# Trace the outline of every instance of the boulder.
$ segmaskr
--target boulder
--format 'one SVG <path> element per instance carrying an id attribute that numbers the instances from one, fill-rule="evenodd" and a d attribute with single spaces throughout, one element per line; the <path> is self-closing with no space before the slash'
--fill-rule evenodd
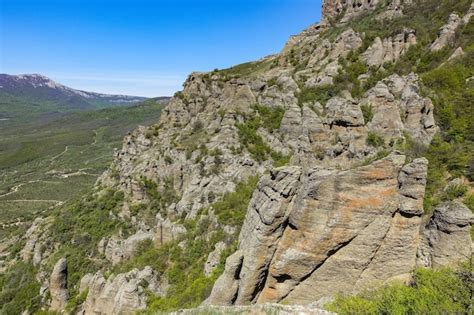
<path id="1" fill-rule="evenodd" d="M 55 265 L 51 274 L 49 287 L 51 299 L 50 309 L 56 311 L 61 311 L 66 304 L 69 297 L 69 292 L 67 286 L 67 262 L 66 258 L 60 258 Z"/>
<path id="2" fill-rule="evenodd" d="M 222 251 L 226 249 L 227 247 L 225 243 L 223 242 L 219 242 L 215 245 L 215 249 L 210 253 L 209 254 L 204 267 L 204 272 L 206 276 L 210 276 L 215 269 L 219 264 Z"/>
<path id="3" fill-rule="evenodd" d="M 465 205 L 458 201 L 445 202 L 436 207 L 430 220 L 424 230 L 422 236 L 422 243 L 418 252 L 418 265 L 425 267 L 439 268 L 446 266 L 455 266 L 461 262 L 466 261 L 472 258 L 471 238 L 470 234 L 471 226 L 474 222 L 474 214 Z"/>
<path id="4" fill-rule="evenodd" d="M 82 278 L 81 283 L 81 288 L 82 292 L 88 290 L 87 298 L 84 303 L 83 308 L 85 314 L 133 314 L 140 310 L 145 310 L 147 298 L 146 290 L 149 290 L 158 296 L 164 296 L 166 293 L 167 285 L 167 281 L 159 282 L 155 271 L 150 267 L 146 267 L 142 270 L 134 269 L 129 272 L 110 276 L 107 280 L 100 271 L 93 275 L 89 274 Z"/>

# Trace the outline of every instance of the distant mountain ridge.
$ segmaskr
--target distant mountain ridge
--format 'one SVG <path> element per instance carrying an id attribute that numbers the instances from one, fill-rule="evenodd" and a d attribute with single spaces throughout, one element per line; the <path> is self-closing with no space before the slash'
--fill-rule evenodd
<path id="1" fill-rule="evenodd" d="M 71 108 L 84 109 L 89 109 L 97 107 L 105 107 L 124 104 L 122 105 L 138 103 L 148 98 L 145 97 L 122 95 L 115 95 L 84 91 L 71 88 L 56 82 L 45 76 L 38 74 L 26 74 L 18 75 L 0 74 L 0 98 L 6 93 L 11 96 L 29 99 L 38 102 L 47 102 Z"/>

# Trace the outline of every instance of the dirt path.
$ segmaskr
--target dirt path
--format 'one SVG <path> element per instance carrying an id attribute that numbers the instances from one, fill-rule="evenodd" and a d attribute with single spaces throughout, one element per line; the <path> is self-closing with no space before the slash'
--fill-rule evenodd
<path id="1" fill-rule="evenodd" d="M 68 147 L 66 144 L 65 150 L 59 154 L 55 156 L 50 159 L 51 164 L 57 159 L 59 158 L 66 153 L 67 153 L 68 149 Z"/>
<path id="2" fill-rule="evenodd" d="M 27 184 L 36 183 L 40 182 L 47 183 L 59 184 L 62 182 L 56 181 L 37 180 L 33 180 L 25 183 L 21 183 L 12 187 L 9 192 L 8 192 L 4 194 L 0 195 L 0 198 L 5 197 L 14 193 L 18 192 L 21 187 Z"/>

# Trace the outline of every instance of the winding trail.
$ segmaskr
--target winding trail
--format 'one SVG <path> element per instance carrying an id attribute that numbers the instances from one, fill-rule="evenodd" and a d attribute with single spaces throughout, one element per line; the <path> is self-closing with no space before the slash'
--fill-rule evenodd
<path id="1" fill-rule="evenodd" d="M 65 150 L 57 155 L 52 157 L 50 160 L 51 164 L 52 163 L 57 159 L 59 158 L 66 153 L 67 153 L 68 149 L 68 145 L 66 145 L 65 148 Z"/>

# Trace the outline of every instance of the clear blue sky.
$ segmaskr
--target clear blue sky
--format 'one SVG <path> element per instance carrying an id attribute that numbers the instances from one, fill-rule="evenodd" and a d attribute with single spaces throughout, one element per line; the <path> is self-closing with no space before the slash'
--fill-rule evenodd
<path id="1" fill-rule="evenodd" d="M 46 75 L 59 82 L 75 88 L 101 92 L 149 96 L 170 95 L 181 88 L 183 81 L 191 71 L 207 71 L 257 59 L 280 51 L 289 36 L 320 20 L 321 0 L 124 0 L 0 0 L 0 72 L 13 74 L 28 73 L 38 73 Z"/>

